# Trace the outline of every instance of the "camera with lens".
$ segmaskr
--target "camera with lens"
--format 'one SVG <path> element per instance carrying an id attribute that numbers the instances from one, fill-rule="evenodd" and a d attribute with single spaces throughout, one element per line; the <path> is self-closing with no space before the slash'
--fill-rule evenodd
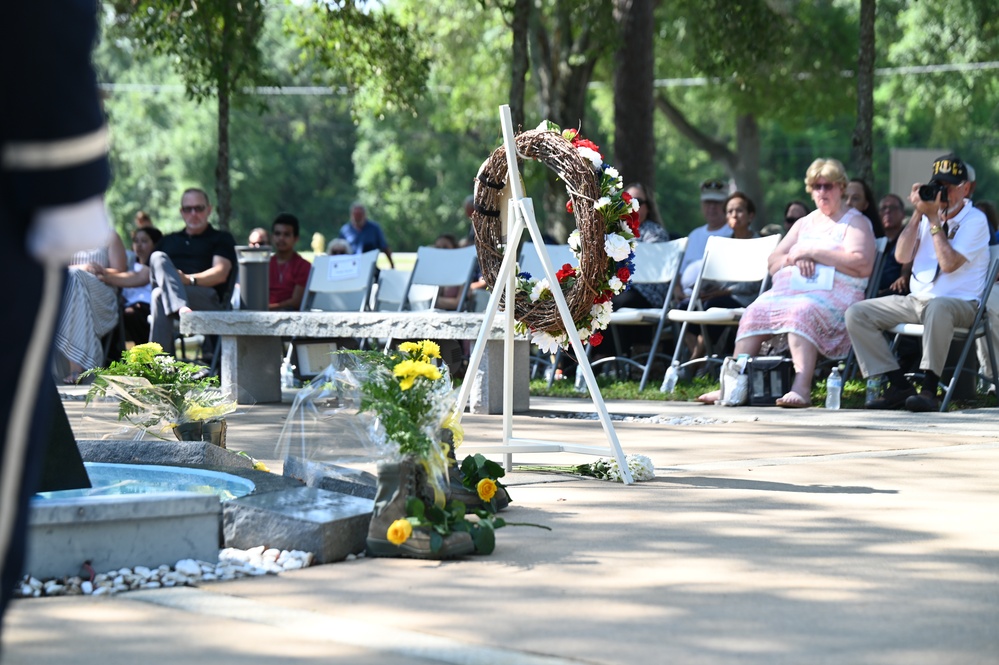
<path id="1" fill-rule="evenodd" d="M 938 193 L 941 194 L 941 203 L 948 203 L 946 185 L 938 182 L 932 182 L 928 184 L 921 185 L 918 190 L 918 196 L 923 201 L 931 202 L 936 200 Z"/>

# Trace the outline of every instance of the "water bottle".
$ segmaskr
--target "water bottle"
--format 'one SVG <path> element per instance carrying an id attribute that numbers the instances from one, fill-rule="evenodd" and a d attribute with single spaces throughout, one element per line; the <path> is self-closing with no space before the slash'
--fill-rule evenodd
<path id="1" fill-rule="evenodd" d="M 876 376 L 872 376 L 867 379 L 866 388 L 866 394 L 865 403 L 869 403 L 878 398 L 881 397 L 881 389 L 882 383 L 880 374 Z"/>
<path id="2" fill-rule="evenodd" d="M 839 409 L 840 405 L 842 386 L 842 378 L 838 367 L 833 367 L 832 371 L 827 379 L 826 386 L 826 393 L 825 409 Z"/>
<path id="3" fill-rule="evenodd" d="M 294 388 L 294 378 L 293 367 L 289 361 L 286 358 L 282 363 L 281 371 L 282 385 L 285 388 Z"/>
<path id="4" fill-rule="evenodd" d="M 674 362 L 667 370 L 663 384 L 661 388 L 661 392 L 666 393 L 673 393 L 679 378 L 678 373 L 678 367 L 679 363 Z"/>

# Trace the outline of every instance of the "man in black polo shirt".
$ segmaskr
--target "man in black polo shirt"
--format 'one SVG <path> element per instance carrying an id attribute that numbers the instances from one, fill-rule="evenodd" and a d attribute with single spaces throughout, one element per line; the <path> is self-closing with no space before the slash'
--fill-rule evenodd
<path id="1" fill-rule="evenodd" d="M 174 319 L 182 312 L 192 310 L 221 310 L 229 291 L 230 276 L 236 263 L 235 242 L 230 233 L 214 229 L 207 221 L 212 209 L 207 195 L 202 189 L 192 188 L 183 193 L 180 211 L 185 223 L 183 230 L 164 236 L 150 258 L 150 271 L 152 286 L 151 310 L 152 314 L 150 341 L 159 343 L 168 354 L 174 354 Z"/>

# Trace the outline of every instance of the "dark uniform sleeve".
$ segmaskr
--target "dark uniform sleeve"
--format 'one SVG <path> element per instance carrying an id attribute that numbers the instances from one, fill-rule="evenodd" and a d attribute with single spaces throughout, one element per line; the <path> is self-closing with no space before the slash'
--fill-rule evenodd
<path id="1" fill-rule="evenodd" d="M 2 133 L 3 199 L 6 212 L 25 225 L 36 209 L 80 202 L 103 193 L 111 180 L 107 154 L 107 134 L 95 74 L 91 66 L 90 55 L 97 31 L 97 3 L 93 0 L 34 0 L 6 4 L 0 26 L 0 51 L 3 63 L 0 67 L 0 129 Z"/>

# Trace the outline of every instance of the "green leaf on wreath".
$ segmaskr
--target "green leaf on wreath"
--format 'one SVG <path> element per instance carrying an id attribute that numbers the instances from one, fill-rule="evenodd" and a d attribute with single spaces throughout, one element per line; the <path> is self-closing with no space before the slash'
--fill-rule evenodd
<path id="1" fill-rule="evenodd" d="M 430 544 L 431 552 L 437 553 L 442 548 L 444 539 L 440 534 L 432 530 L 430 533 Z"/>

